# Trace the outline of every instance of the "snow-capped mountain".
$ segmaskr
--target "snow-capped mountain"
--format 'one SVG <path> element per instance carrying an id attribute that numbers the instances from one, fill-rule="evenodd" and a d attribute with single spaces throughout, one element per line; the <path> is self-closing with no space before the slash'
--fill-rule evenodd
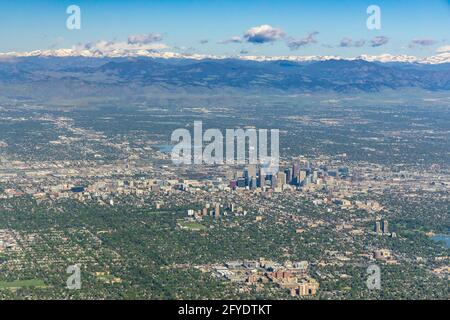
<path id="1" fill-rule="evenodd" d="M 309 62 L 335 60 L 364 60 L 370 62 L 393 63 L 410 63 L 435 64 L 450 63 L 450 52 L 444 52 L 430 57 L 420 58 L 409 55 L 394 55 L 390 54 L 374 55 L 362 55 L 352 58 L 330 55 L 320 56 L 322 55 L 302 56 L 298 55 L 276 56 L 267 56 L 245 55 L 232 56 L 218 55 L 180 53 L 165 51 L 160 51 L 141 49 L 130 50 L 125 48 L 117 48 L 105 50 L 100 50 L 97 48 L 85 49 L 87 48 L 79 49 L 75 48 L 71 49 L 39 50 L 27 52 L 14 52 L 0 53 L 0 58 L 23 57 L 87 57 L 98 58 L 107 57 L 111 58 L 124 57 L 142 57 L 171 59 L 175 58 L 180 59 L 191 59 L 195 60 L 212 59 L 228 59 L 230 58 L 253 61 L 278 61 L 282 60 L 296 62 Z"/>
<path id="2" fill-rule="evenodd" d="M 450 52 L 445 52 L 437 55 L 425 58 L 420 61 L 421 63 L 432 64 L 450 63 Z"/>

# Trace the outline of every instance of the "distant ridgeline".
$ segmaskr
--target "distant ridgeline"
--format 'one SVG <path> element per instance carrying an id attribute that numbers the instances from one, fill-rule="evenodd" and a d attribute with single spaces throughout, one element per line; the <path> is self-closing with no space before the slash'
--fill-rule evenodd
<path id="1" fill-rule="evenodd" d="M 25 86 L 35 90 L 26 90 L 27 95 L 65 95 L 77 93 L 84 94 L 105 94 L 116 95 L 122 93 L 124 89 L 130 90 L 130 94 L 144 92 L 173 92 L 196 93 L 221 92 L 225 89 L 238 92 L 254 91 L 269 93 L 294 92 L 298 93 L 327 91 L 336 92 L 379 92 L 387 89 L 418 88 L 431 91 L 450 90 L 450 63 L 434 64 L 405 63 L 393 62 L 385 63 L 360 60 L 334 60 L 299 62 L 293 61 L 254 61 L 235 59 L 208 59 L 200 60 L 182 59 L 136 58 L 23 57 L 0 61 L 0 88 L 8 95 L 8 89 L 15 93 Z"/>

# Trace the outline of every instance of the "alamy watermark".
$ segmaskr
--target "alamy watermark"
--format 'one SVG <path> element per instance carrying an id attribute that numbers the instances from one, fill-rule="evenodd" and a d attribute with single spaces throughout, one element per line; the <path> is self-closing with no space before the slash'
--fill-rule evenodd
<path id="1" fill-rule="evenodd" d="M 225 146 L 224 143 L 224 134 L 218 129 L 207 129 L 203 134 L 203 125 L 202 121 L 194 121 L 193 136 L 193 141 L 190 131 L 183 128 L 177 129 L 171 134 L 171 143 L 177 143 L 172 150 L 171 157 L 174 164 L 184 164 L 188 165 L 195 164 L 200 164 L 219 165 L 223 164 L 232 165 L 259 165 L 264 174 L 274 174 L 278 172 L 279 166 L 279 129 L 256 129 L 252 128 L 244 129 L 225 129 Z M 270 130 L 270 156 L 268 153 L 269 132 Z M 208 143 L 204 148 L 203 143 Z"/>
<path id="2" fill-rule="evenodd" d="M 366 25 L 369 30 L 380 30 L 381 28 L 381 10 L 379 6 L 377 5 L 372 5 L 368 6 L 366 11 L 369 16 L 366 21 Z"/>
<path id="3" fill-rule="evenodd" d="M 68 278 L 66 283 L 67 287 L 67 289 L 74 290 L 80 290 L 81 288 L 81 269 L 79 264 L 74 264 L 76 265 L 71 265 L 66 269 L 66 273 L 71 274 Z"/>
<path id="4" fill-rule="evenodd" d="M 371 290 L 380 290 L 381 288 L 381 270 L 379 266 L 375 264 L 371 264 L 367 269 L 366 272 L 368 276 L 367 275 L 366 284 L 368 289 Z"/>
<path id="5" fill-rule="evenodd" d="M 72 30 L 80 30 L 81 28 L 81 10 L 79 6 L 75 5 L 71 5 L 67 7 L 66 12 L 69 16 L 66 21 L 66 25 L 67 29 Z"/>

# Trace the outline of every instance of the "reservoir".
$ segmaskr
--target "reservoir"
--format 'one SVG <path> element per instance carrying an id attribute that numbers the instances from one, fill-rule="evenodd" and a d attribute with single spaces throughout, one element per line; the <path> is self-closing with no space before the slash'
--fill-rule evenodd
<path id="1" fill-rule="evenodd" d="M 450 248 L 450 235 L 446 235 L 440 234 L 441 235 L 436 235 L 431 238 L 433 240 L 437 242 L 444 242 L 447 248 Z"/>

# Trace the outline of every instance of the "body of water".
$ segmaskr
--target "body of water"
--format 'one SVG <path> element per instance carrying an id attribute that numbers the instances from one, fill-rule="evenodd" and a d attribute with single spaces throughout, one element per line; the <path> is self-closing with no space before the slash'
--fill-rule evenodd
<path id="1" fill-rule="evenodd" d="M 444 242 L 448 249 L 449 247 L 450 249 L 450 235 L 436 235 L 432 237 L 433 240 L 439 242 Z"/>

